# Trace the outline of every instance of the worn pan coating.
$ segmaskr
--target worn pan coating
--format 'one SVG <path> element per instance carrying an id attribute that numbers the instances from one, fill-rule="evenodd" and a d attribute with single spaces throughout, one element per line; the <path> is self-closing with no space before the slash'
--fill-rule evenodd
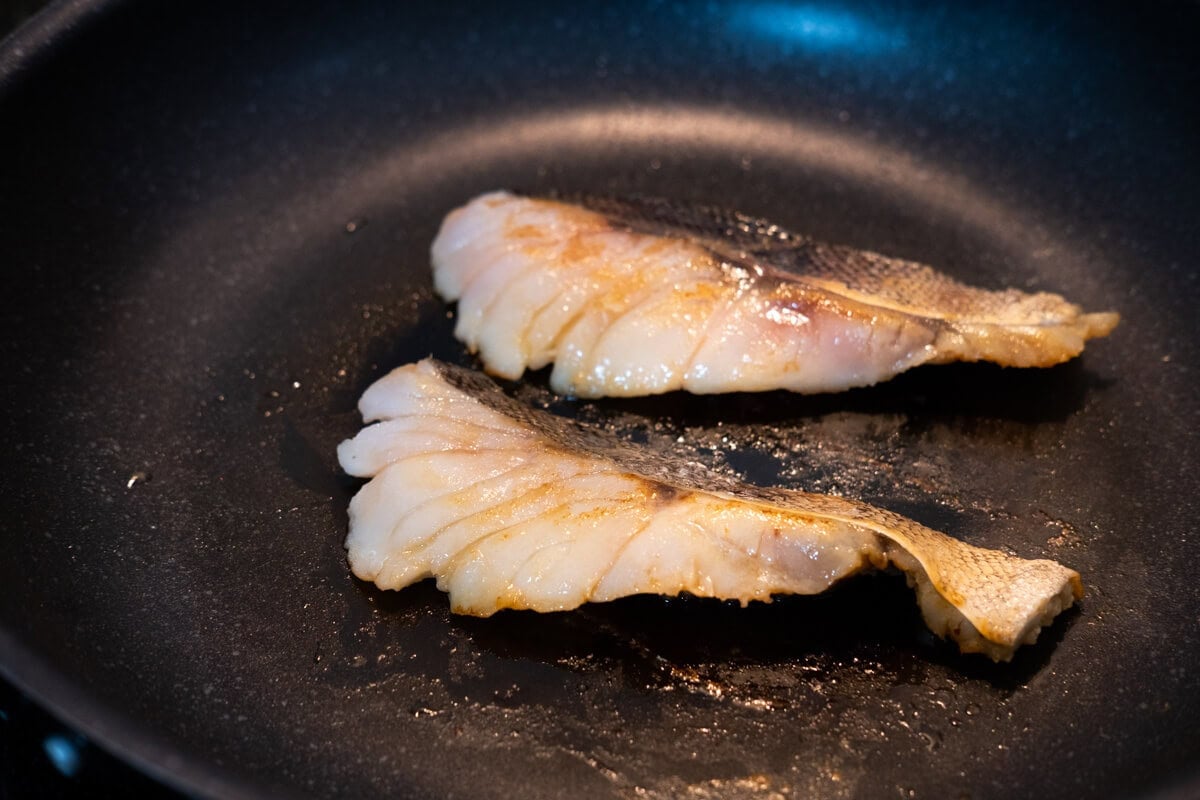
<path id="1" fill-rule="evenodd" d="M 0 669 L 117 754 L 187 792 L 227 796 L 596 797 L 833 797 L 1184 796 L 1200 791 L 1197 547 L 1197 269 L 1200 168 L 1195 140 L 1196 6 L 1062 8 L 1037 3 L 968 8 L 740 1 L 691 6 L 619 4 L 541 11 L 532 5 L 354 3 L 350 4 L 59 2 L 6 43 L 0 56 L 0 262 L 5 268 L 0 444 L 6 454 L 0 556 Z M 1084 574 L 1086 599 L 1007 666 L 962 656 L 924 632 L 909 591 L 896 575 L 857 579 L 827 595 L 744 608 L 690 599 L 638 598 L 551 616 L 507 612 L 487 621 L 450 617 L 445 598 L 428 584 L 386 595 L 352 579 L 342 559 L 347 500 L 357 485 L 337 472 L 334 446 L 358 427 L 355 398 L 382 371 L 428 354 L 467 363 L 446 307 L 432 296 L 426 250 L 442 214 L 471 195 L 500 186 L 536 191 L 639 192 L 728 205 L 824 238 L 928 262 L 977 284 L 1057 290 L 1092 310 L 1118 309 L 1123 324 L 1070 365 L 1028 373 L 973 365 L 920 369 L 878 388 L 825 397 L 763 395 L 555 405 L 629 434 L 671 436 L 755 480 L 851 494 L 983 545 L 1064 561 Z M 549 399 L 542 374 L 515 389 L 532 400 Z"/>

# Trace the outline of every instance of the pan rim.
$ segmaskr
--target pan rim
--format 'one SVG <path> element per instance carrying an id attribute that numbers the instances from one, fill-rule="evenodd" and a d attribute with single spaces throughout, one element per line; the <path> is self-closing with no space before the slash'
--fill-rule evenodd
<path id="1" fill-rule="evenodd" d="M 0 38 L 0 93 L 23 72 L 31 68 L 58 42 L 66 39 L 70 33 L 84 26 L 92 17 L 108 12 L 109 8 L 120 4 L 124 0 L 53 0 L 38 12 L 26 20 L 4 38 Z"/>
<path id="2" fill-rule="evenodd" d="M 296 796 L 281 793 L 279 788 L 253 784 L 245 775 L 237 775 L 194 754 L 176 750 L 157 737 L 144 731 L 136 721 L 64 676 L 60 670 L 42 658 L 0 624 L 0 675 L 61 721 L 84 734 L 90 742 L 175 791 L 198 797 L 249 798 Z M 81 29 L 123 4 L 126 0 L 53 0 L 0 41 L 0 98 L 59 46 L 64 46 Z"/>
<path id="3" fill-rule="evenodd" d="M 221 767 L 171 747 L 159 738 L 142 730 L 136 721 L 67 678 L 56 668 L 20 642 L 0 626 L 0 675 L 35 700 L 39 705 L 61 721 L 84 734 L 89 741 L 143 773 L 173 789 L 192 796 L 240 798 L 260 798 L 266 796 L 282 796 L 276 788 L 259 787 Z"/>
<path id="4" fill-rule="evenodd" d="M 168 786 L 192 795 L 231 797 L 281 796 L 279 787 L 256 783 L 249 776 L 233 772 L 195 754 L 174 749 L 161 738 L 139 727 L 137 721 L 70 679 L 0 624 L 0 674 L 57 717 L 87 735 L 92 742 Z M 0 42 L 0 99 L 29 75 L 59 47 L 67 45 L 73 36 L 123 4 L 128 0 L 54 0 Z M 1147 796 L 1161 798 L 1188 797 L 1200 793 L 1200 767 L 1186 774 L 1169 778 Z"/>

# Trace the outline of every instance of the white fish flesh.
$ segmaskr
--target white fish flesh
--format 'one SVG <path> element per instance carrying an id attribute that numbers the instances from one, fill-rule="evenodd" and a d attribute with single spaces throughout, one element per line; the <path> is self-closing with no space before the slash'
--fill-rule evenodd
<path id="1" fill-rule="evenodd" d="M 1056 294 L 973 289 L 923 265 L 840 246 L 827 245 L 738 214 L 647 199 L 583 198 L 575 204 L 495 192 L 478 197 L 446 217 L 431 249 L 435 288 L 444 299 L 459 303 L 455 333 L 493 374 L 510 379 L 553 363 L 550 385 L 558 393 L 582 397 L 647 395 L 682 389 L 697 393 L 787 389 L 799 392 L 828 392 L 874 384 L 920 364 L 986 360 L 1008 366 L 1050 366 L 1077 356 L 1090 338 L 1108 335 L 1119 319 L 1117 313 L 1086 313 Z"/>
<path id="2" fill-rule="evenodd" d="M 398 589 L 431 576 L 449 596 L 453 611 L 484 617 L 505 608 L 550 612 L 642 593 L 768 601 L 778 593 L 815 594 L 851 574 L 892 565 L 907 574 L 929 628 L 968 651 L 1006 661 L 1083 592 L 1078 573 L 1049 560 L 1027 560 L 966 544 L 895 514 L 844 498 L 750 486 L 679 457 L 624 443 L 613 434 L 520 405 L 481 374 L 428 359 L 395 370 L 368 388 L 359 404 L 367 426 L 338 448 L 339 461 L 347 473 L 370 479 L 351 500 L 348 557 L 354 574 L 385 589 Z"/>

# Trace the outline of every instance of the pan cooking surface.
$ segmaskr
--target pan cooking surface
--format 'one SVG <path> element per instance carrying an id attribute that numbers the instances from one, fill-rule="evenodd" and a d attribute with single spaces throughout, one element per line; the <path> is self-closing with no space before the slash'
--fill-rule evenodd
<path id="1" fill-rule="evenodd" d="M 1170 33 L 1181 21 L 1126 23 L 1113 11 L 1078 20 L 1038 7 L 1014 14 L 731 2 L 691 9 L 603 7 L 560 18 L 517 7 L 501 13 L 464 4 L 426 13 L 369 3 L 353 10 L 128 3 L 57 8 L 6 50 L 0 92 L 0 250 L 7 268 L 3 347 L 7 501 L 0 544 L 0 667 L 124 757 L 190 791 L 248 796 L 667 797 L 1125 795 L 1194 786 L 1198 596 L 1190 567 L 1196 491 L 1196 156 L 1186 145 L 1186 101 L 1158 71 L 1196 78 L 1197 62 Z M 541 373 L 509 388 L 521 397 L 652 442 L 670 442 L 750 480 L 855 496 L 981 545 L 1060 560 L 1083 573 L 1087 597 L 1006 666 L 963 656 L 925 632 L 909 588 L 892 574 L 854 579 L 827 594 L 747 607 L 687 598 L 635 598 L 559 614 L 503 613 L 487 620 L 454 617 L 432 584 L 385 594 L 351 578 L 343 558 L 347 502 L 359 484 L 338 473 L 333 448 L 358 429 L 357 396 L 386 370 L 427 355 L 472 364 L 452 335 L 454 311 L 432 296 L 427 248 L 444 213 L 479 192 L 504 186 L 529 191 L 642 192 L 733 207 L 821 238 L 923 261 L 981 286 L 1057 290 L 1090 310 L 1118 309 L 1123 324 L 1073 363 L 1038 372 L 965 365 L 918 369 L 882 386 L 835 396 L 748 395 L 573 403 L 550 396 Z"/>

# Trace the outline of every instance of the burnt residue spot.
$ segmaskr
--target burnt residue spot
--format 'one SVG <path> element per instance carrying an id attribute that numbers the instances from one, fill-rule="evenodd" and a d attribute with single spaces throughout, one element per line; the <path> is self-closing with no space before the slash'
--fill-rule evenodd
<path id="1" fill-rule="evenodd" d="M 660 508 L 671 504 L 683 496 L 684 492 L 680 489 L 669 484 L 661 483 L 654 483 L 653 488 L 652 501 L 656 507 Z"/>

